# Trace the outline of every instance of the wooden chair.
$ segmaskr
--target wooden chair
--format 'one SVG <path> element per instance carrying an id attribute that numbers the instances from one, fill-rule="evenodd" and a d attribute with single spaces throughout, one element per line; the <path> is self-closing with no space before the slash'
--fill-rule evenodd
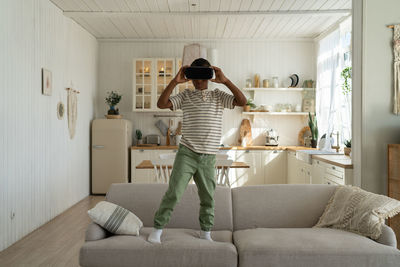
<path id="1" fill-rule="evenodd" d="M 216 170 L 216 181 L 217 185 L 231 187 L 229 179 L 229 174 L 230 166 L 232 165 L 233 161 L 233 160 L 228 159 L 228 155 L 226 154 L 217 154 L 216 157 L 216 162 L 215 166 Z"/>
<path id="2" fill-rule="evenodd" d="M 164 153 L 166 154 L 161 154 L 159 155 L 159 159 L 156 159 L 151 161 L 154 167 L 155 173 L 155 182 L 158 183 L 169 183 L 170 176 L 172 171 L 172 168 L 168 168 L 168 166 L 172 166 L 174 162 L 176 154 L 177 153 Z"/>

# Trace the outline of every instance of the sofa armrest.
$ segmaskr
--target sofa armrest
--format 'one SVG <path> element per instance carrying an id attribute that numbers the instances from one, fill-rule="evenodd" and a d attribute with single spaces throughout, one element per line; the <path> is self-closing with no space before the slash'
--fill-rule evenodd
<path id="1" fill-rule="evenodd" d="M 397 243 L 396 236 L 393 230 L 393 229 L 386 225 L 383 225 L 382 227 L 382 231 L 381 236 L 375 241 L 377 242 L 388 246 L 397 247 Z"/>
<path id="2" fill-rule="evenodd" d="M 85 237 L 85 241 L 93 241 L 103 239 L 111 235 L 111 233 L 106 230 L 99 225 L 93 222 L 91 222 L 88 226 L 86 230 Z"/>

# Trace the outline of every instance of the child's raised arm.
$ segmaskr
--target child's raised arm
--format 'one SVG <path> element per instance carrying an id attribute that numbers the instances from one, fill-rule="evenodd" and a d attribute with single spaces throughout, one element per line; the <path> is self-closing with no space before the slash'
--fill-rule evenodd
<path id="1" fill-rule="evenodd" d="M 178 84 L 183 83 L 189 81 L 189 80 L 185 78 L 184 73 L 184 69 L 188 67 L 189 66 L 182 66 L 176 76 L 172 79 L 168 85 L 164 90 L 160 96 L 157 103 L 157 107 L 163 109 L 172 107 L 172 104 L 169 98 L 173 90 L 177 85 Z"/>
<path id="2" fill-rule="evenodd" d="M 240 89 L 235 86 L 224 74 L 220 68 L 213 66 L 212 67 L 215 72 L 215 79 L 210 80 L 213 82 L 220 83 L 221 83 L 228 87 L 231 91 L 233 94 L 235 98 L 233 101 L 234 106 L 242 106 L 246 105 L 247 101 L 246 97 L 243 94 L 240 90 Z"/>

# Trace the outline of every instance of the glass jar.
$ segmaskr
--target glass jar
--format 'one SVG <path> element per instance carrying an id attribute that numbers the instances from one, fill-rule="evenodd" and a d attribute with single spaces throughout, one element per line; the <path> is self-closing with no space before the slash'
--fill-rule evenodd
<path id="1" fill-rule="evenodd" d="M 263 86 L 264 88 L 268 88 L 269 86 L 269 79 L 264 79 L 263 82 Z"/>
<path id="2" fill-rule="evenodd" d="M 277 76 L 273 76 L 275 77 L 272 77 L 272 81 L 274 89 L 275 88 L 279 88 L 279 78 Z"/>
<path id="3" fill-rule="evenodd" d="M 246 88 L 251 88 L 252 86 L 252 80 L 250 79 L 246 79 Z"/>

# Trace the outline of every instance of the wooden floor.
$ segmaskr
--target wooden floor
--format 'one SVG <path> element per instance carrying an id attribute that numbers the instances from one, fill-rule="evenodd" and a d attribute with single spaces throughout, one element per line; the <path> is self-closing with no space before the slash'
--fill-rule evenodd
<path id="1" fill-rule="evenodd" d="M 28 266 L 32 267 L 37 266 L 79 266 L 79 250 L 84 242 L 85 231 L 87 226 L 90 222 L 87 211 L 96 205 L 99 201 L 104 200 L 105 196 L 89 196 L 84 199 L 52 220 L 26 236 L 11 246 L 0 253 L 0 267 Z"/>

